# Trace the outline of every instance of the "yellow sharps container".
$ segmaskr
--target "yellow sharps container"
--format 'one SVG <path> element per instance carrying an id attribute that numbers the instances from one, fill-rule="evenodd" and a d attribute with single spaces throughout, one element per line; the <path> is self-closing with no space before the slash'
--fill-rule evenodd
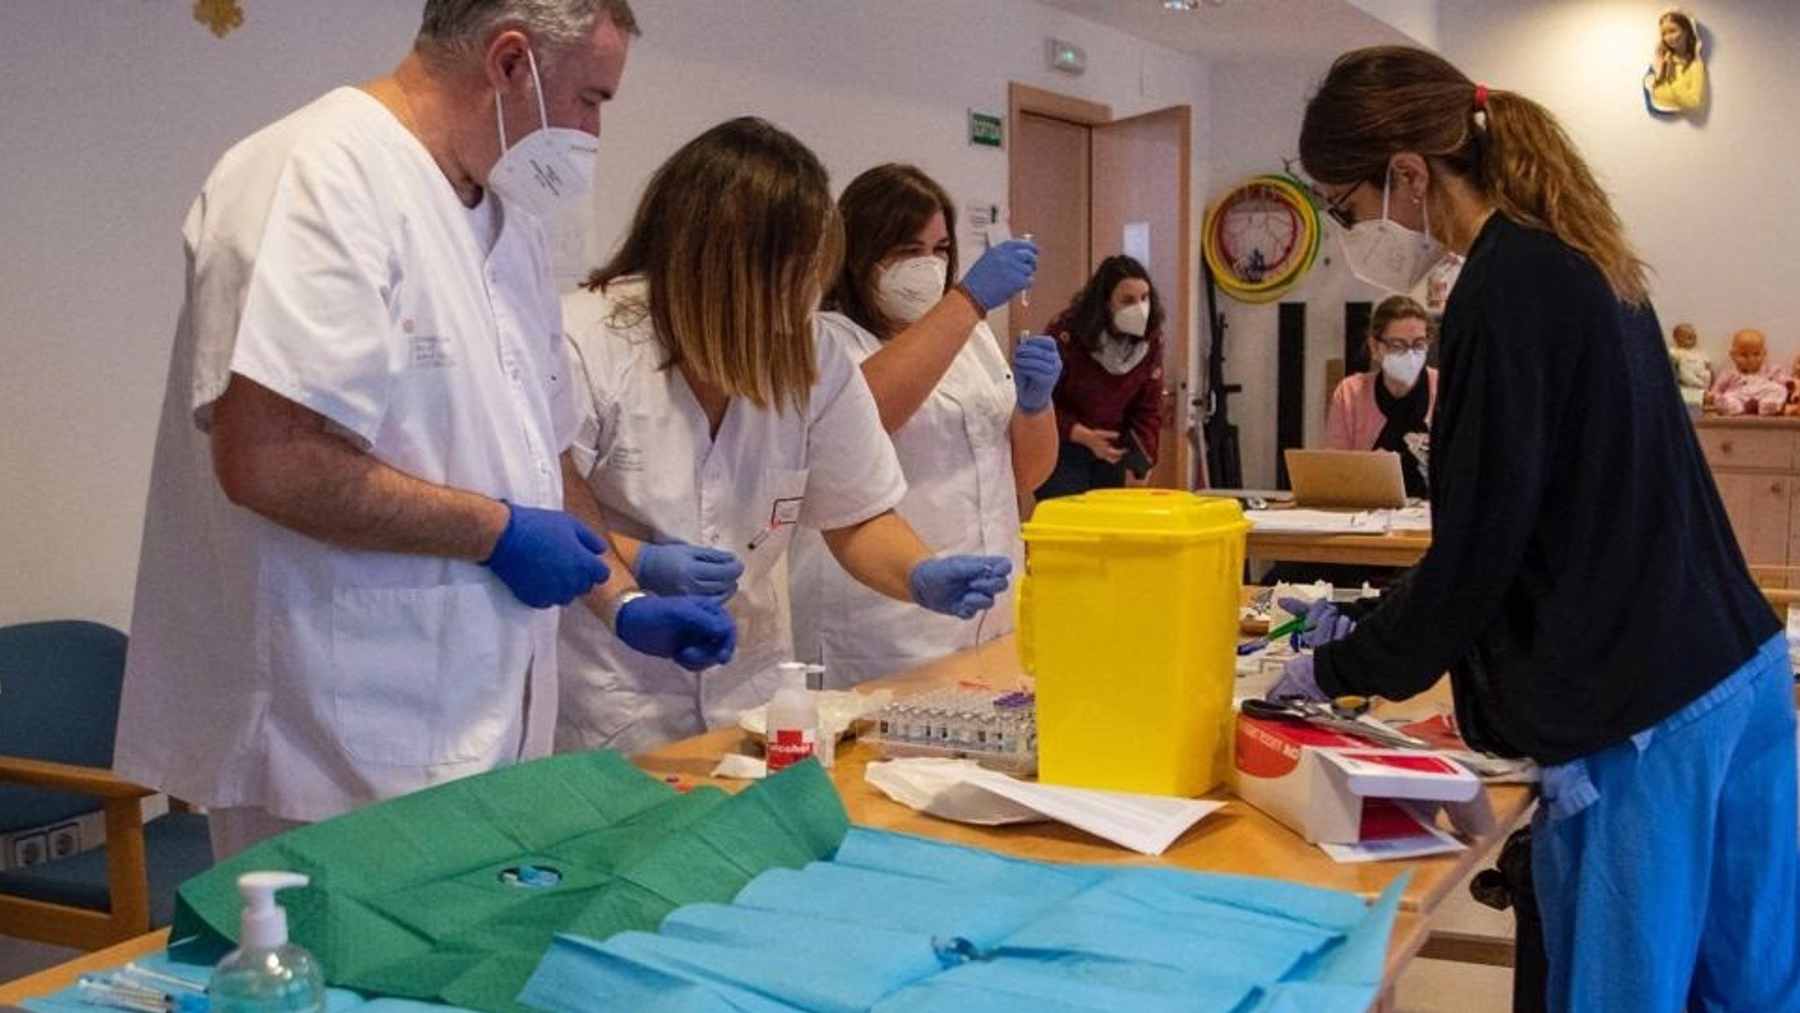
<path id="1" fill-rule="evenodd" d="M 1231 711 L 1237 626 L 1247 524 L 1236 501 L 1157 489 L 1109 489 L 1041 502 L 1023 531 L 1027 563 L 1019 597 L 1019 645 L 1024 668 L 1036 676 L 1039 779 L 1045 783 L 1176 796 L 1199 796 L 1220 781 L 1214 757 L 1224 755 Z"/>

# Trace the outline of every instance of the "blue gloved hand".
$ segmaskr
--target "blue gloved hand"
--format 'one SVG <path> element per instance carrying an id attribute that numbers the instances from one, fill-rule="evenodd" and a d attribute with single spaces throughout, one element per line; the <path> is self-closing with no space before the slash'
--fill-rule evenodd
<path id="1" fill-rule="evenodd" d="M 567 605 L 610 577 L 610 571 L 600 558 L 605 543 L 579 520 L 564 511 L 534 508 L 508 503 L 509 519 L 490 557 L 482 562 L 504 582 L 519 600 L 533 608 Z"/>
<path id="2" fill-rule="evenodd" d="M 1287 662 L 1278 681 L 1265 695 L 1265 699 L 1272 701 L 1297 698 L 1322 702 L 1328 698 L 1318 685 L 1315 674 L 1315 658 L 1311 655 L 1301 655 Z"/>
<path id="3" fill-rule="evenodd" d="M 711 597 L 723 602 L 737 592 L 737 581 L 746 569 L 741 560 L 730 551 L 675 542 L 644 545 L 638 552 L 635 576 L 640 587 L 657 595 L 670 596 L 688 595 Z"/>
<path id="4" fill-rule="evenodd" d="M 964 275 L 962 284 L 980 305 L 980 309 L 985 313 L 1002 304 L 1033 283 L 1039 251 L 1034 243 L 1021 240 L 1008 240 L 988 249 Z"/>
<path id="5" fill-rule="evenodd" d="M 1309 603 L 1301 599 L 1281 598 L 1278 605 L 1289 614 L 1307 619 L 1309 628 L 1293 635 L 1291 642 L 1296 649 L 1314 649 L 1324 644 L 1343 639 L 1353 631 L 1356 625 L 1355 621 L 1343 615 L 1337 605 L 1325 597 Z"/>
<path id="6" fill-rule="evenodd" d="M 994 606 L 996 597 L 1006 590 L 1012 566 L 1009 558 L 998 556 L 957 555 L 927 560 L 916 565 L 909 576 L 909 584 L 915 602 L 929 610 L 966 620 Z"/>
<path id="7" fill-rule="evenodd" d="M 1048 406 L 1062 367 L 1061 355 L 1054 338 L 1042 335 L 1022 339 L 1015 351 L 1012 366 L 1019 410 L 1029 415 L 1038 414 Z"/>
<path id="8" fill-rule="evenodd" d="M 698 672 L 708 667 L 729 663 L 734 653 L 737 633 L 734 620 L 718 602 L 706 598 L 645 596 L 627 602 L 617 616 L 616 631 L 620 640 L 639 653 L 672 660 L 687 670 Z"/>

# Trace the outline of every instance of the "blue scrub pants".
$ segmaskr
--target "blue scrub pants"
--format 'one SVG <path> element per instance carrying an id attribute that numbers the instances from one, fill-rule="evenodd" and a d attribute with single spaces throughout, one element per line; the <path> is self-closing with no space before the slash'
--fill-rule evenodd
<path id="1" fill-rule="evenodd" d="M 1548 1003 L 1551 1010 L 1657 1013 L 1687 1009 L 1739 1013 L 1792 1013 L 1800 1008 L 1800 902 L 1797 898 L 1800 834 L 1797 830 L 1794 681 L 1783 638 L 1777 636 L 1740 669 L 1683 710 L 1625 742 L 1543 772 L 1543 794 L 1532 833 L 1533 873 L 1548 957 Z"/>

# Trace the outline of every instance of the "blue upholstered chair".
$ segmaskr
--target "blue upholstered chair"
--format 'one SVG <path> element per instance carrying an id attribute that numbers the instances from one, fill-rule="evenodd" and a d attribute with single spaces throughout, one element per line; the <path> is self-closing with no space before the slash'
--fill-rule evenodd
<path id="1" fill-rule="evenodd" d="M 0 934 L 92 950 L 137 936 L 170 921 L 176 886 L 212 863 L 205 816 L 176 810 L 144 824 L 140 802 L 154 791 L 120 779 L 110 771 L 126 647 L 126 636 L 104 624 L 59 620 L 0 627 L 0 838 L 30 828 L 65 827 L 94 812 L 104 813 L 105 846 L 58 857 L 57 844 L 71 836 L 66 831 L 14 841 L 15 852 L 35 852 L 40 862 L 0 872 Z"/>

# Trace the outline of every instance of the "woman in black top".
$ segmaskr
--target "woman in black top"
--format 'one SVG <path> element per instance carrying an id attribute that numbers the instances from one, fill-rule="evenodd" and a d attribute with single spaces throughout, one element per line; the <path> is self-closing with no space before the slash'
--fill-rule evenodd
<path id="1" fill-rule="evenodd" d="M 1468 256 L 1442 321 L 1440 394 L 1431 429 L 1434 541 L 1422 561 L 1350 634 L 1289 667 L 1276 694 L 1412 696 L 1450 670 L 1462 733 L 1477 748 L 1535 758 L 1543 767 L 1543 795 L 1533 832 L 1533 872 L 1545 930 L 1551 1008 L 1585 1010 L 1798 1010 L 1794 685 L 1778 623 L 1750 579 L 1667 365 L 1645 275 L 1606 196 L 1555 119 L 1530 99 L 1477 85 L 1437 55 L 1387 46 L 1341 56 L 1306 109 L 1299 152 L 1346 232 L 1343 252 L 1354 273 L 1393 290 L 1410 288 L 1448 248 Z"/>

